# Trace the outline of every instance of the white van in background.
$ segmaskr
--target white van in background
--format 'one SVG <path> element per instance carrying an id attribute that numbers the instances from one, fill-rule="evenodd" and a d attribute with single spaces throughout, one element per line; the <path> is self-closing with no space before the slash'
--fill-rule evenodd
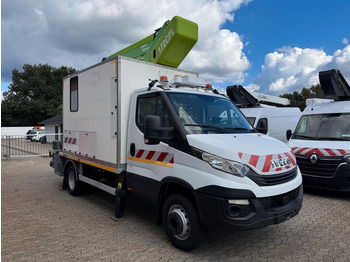
<path id="1" fill-rule="evenodd" d="M 260 104 L 257 99 L 265 99 L 264 101 L 287 105 L 289 104 L 289 100 L 283 98 L 264 95 L 255 96 L 253 91 L 250 93 L 241 86 L 234 85 L 227 87 L 226 91 L 228 96 L 235 105 L 240 108 L 241 111 L 255 129 L 261 133 L 265 134 L 284 142 L 288 142 L 286 135 L 286 131 L 289 129 L 294 130 L 301 116 L 301 110 L 297 107 L 279 107 Z"/>
<path id="2" fill-rule="evenodd" d="M 289 129 L 294 130 L 301 116 L 301 112 L 299 108 L 295 107 L 279 107 L 270 106 L 266 107 L 240 108 L 240 109 L 254 128 L 256 128 L 260 132 L 275 138 L 283 142 L 288 142 L 286 135 L 286 131 Z"/>

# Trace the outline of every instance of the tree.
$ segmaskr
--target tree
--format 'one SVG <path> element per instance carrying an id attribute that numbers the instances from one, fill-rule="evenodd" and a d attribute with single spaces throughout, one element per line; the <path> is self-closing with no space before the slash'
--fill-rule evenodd
<path id="1" fill-rule="evenodd" d="M 24 64 L 22 73 L 15 69 L 12 72 L 12 82 L 7 91 L 3 93 L 3 100 L 1 106 L 1 122 L 2 126 L 33 126 L 46 119 L 61 113 L 62 107 L 62 78 L 75 72 L 75 69 L 66 67 L 55 68 L 46 64 L 32 65 Z"/>
<path id="2" fill-rule="evenodd" d="M 286 93 L 282 95 L 280 95 L 280 97 L 289 99 L 291 102 L 291 106 L 298 107 L 301 109 L 299 110 L 304 110 L 306 106 L 306 99 L 317 96 L 319 96 L 323 95 L 322 87 L 319 84 L 316 85 L 311 87 L 312 88 L 307 88 L 303 87 L 300 93 L 296 91 L 295 91 L 292 93 Z"/>

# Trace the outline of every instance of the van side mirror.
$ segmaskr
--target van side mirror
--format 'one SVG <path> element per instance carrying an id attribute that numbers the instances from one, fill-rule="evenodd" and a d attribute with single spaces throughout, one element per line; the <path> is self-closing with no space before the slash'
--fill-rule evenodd
<path id="1" fill-rule="evenodd" d="M 145 120 L 144 135 L 144 139 L 146 144 L 152 145 L 159 144 L 161 140 L 162 141 L 169 141 L 173 139 L 173 137 L 174 127 L 161 127 L 161 117 L 157 115 L 148 115 Z"/>
<path id="2" fill-rule="evenodd" d="M 267 128 L 261 127 L 257 127 L 256 130 L 260 133 L 267 134 L 267 130 L 268 132 Z"/>
<path id="3" fill-rule="evenodd" d="M 258 121 L 256 126 L 256 130 L 261 133 L 266 134 L 268 133 L 268 122 L 267 118 L 263 117 L 265 118 L 260 118 Z"/>
<path id="4" fill-rule="evenodd" d="M 288 129 L 286 132 L 286 137 L 288 141 L 289 141 L 289 140 L 291 137 L 293 133 L 292 134 L 292 130 Z"/>

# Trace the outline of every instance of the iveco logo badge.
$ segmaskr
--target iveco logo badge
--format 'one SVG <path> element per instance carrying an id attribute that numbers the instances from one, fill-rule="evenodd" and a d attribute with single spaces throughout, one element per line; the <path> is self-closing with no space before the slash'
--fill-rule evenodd
<path id="1" fill-rule="evenodd" d="M 275 169 L 281 167 L 286 166 L 288 166 L 292 163 L 291 162 L 289 158 L 279 158 L 281 159 L 277 159 L 271 160 L 271 167 Z"/>
<path id="2" fill-rule="evenodd" d="M 310 157 L 310 161 L 313 165 L 314 164 L 316 163 L 318 159 L 316 154 L 312 154 Z"/>

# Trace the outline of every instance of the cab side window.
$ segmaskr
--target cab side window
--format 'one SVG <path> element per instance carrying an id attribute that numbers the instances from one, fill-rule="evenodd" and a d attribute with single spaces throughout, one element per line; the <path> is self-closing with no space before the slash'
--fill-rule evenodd
<path id="1" fill-rule="evenodd" d="M 159 93 L 150 93 L 152 94 L 140 95 L 137 99 L 136 120 L 136 124 L 138 128 L 139 128 L 141 132 L 145 132 L 144 131 L 145 120 L 148 115 L 157 115 L 161 117 L 161 126 L 164 127 L 168 127 L 172 126 L 172 121 L 169 112 L 165 103 L 163 102 Z"/>

